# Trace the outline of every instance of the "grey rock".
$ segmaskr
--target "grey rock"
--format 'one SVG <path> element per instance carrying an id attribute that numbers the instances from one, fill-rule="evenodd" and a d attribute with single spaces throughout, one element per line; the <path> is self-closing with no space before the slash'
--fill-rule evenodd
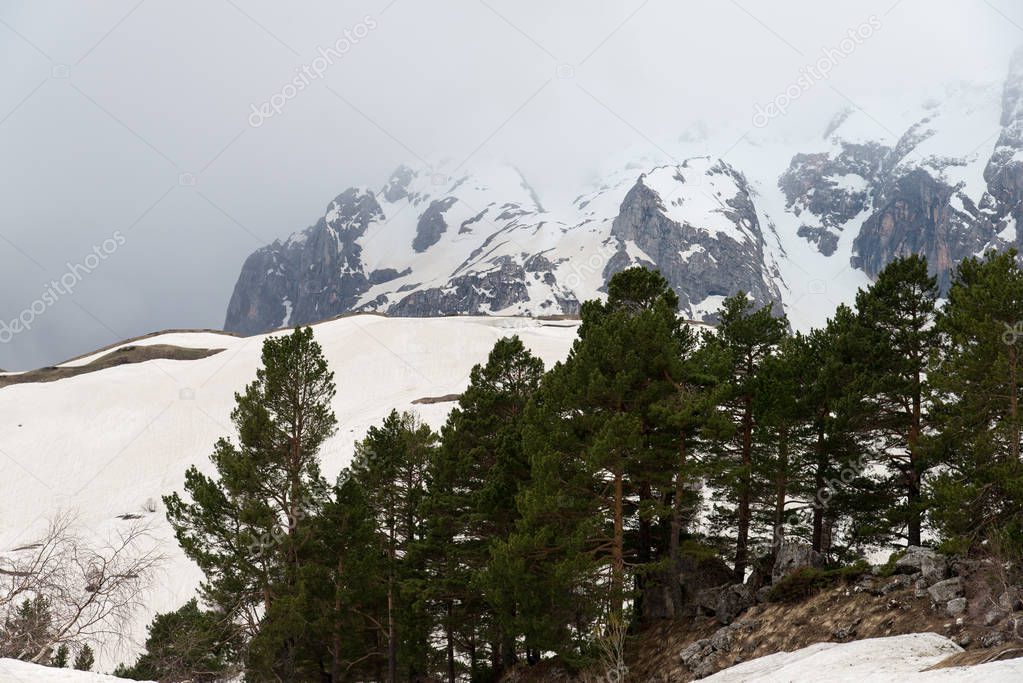
<path id="1" fill-rule="evenodd" d="M 984 616 L 983 622 L 985 626 L 992 626 L 998 623 L 1005 617 L 1005 613 L 997 609 L 991 609 L 986 612 Z"/>
<path id="2" fill-rule="evenodd" d="M 1020 588 L 1013 586 L 1009 586 L 1006 590 L 999 594 L 997 601 L 998 607 L 1007 612 L 1011 612 L 1023 609 L 1023 592 Z"/>
<path id="3" fill-rule="evenodd" d="M 903 574 L 913 574 L 919 572 L 923 580 L 930 586 L 948 577 L 948 563 L 945 557 L 933 550 L 916 546 L 911 546 L 906 549 L 906 553 L 896 561 L 894 567 L 896 572 Z"/>
<path id="4" fill-rule="evenodd" d="M 949 616 L 953 617 L 957 617 L 965 613 L 967 606 L 967 601 L 965 597 L 960 597 L 948 601 L 946 605 L 946 611 Z"/>
<path id="5" fill-rule="evenodd" d="M 718 556 L 689 555 L 685 554 L 681 557 L 678 572 L 682 604 L 678 614 L 690 616 L 702 613 L 712 613 L 716 611 L 717 593 L 703 593 L 709 589 L 720 588 L 732 582 L 733 572 Z"/>
<path id="6" fill-rule="evenodd" d="M 733 630 L 727 627 L 719 629 L 711 636 L 710 645 L 715 651 L 725 651 L 729 650 L 732 644 Z"/>
<path id="7" fill-rule="evenodd" d="M 736 228 L 728 234 L 719 232 L 712 234 L 701 225 L 676 222 L 665 214 L 671 203 L 682 201 L 677 197 L 663 197 L 644 183 L 645 173 L 626 195 L 612 225 L 611 234 L 617 241 L 617 251 L 602 272 L 605 280 L 631 265 L 655 265 L 680 297 L 680 310 L 687 311 L 708 297 L 727 295 L 739 290 L 745 291 L 758 306 L 772 304 L 776 314 L 781 314 L 781 292 L 765 259 L 765 240 L 753 199 L 753 194 L 744 176 L 724 161 L 708 163 L 708 159 L 687 159 L 677 166 L 654 169 L 658 173 L 672 172 L 677 183 L 684 183 L 691 179 L 700 182 L 734 185 L 739 190 L 733 197 L 719 197 L 722 213 Z M 644 263 L 629 256 L 627 246 L 632 243 L 652 260 Z"/>
<path id="8" fill-rule="evenodd" d="M 902 589 L 907 588 L 913 583 L 910 575 L 902 574 L 893 576 L 890 580 L 881 587 L 880 592 L 883 595 Z"/>
<path id="9" fill-rule="evenodd" d="M 961 581 L 957 576 L 937 583 L 928 588 L 928 592 L 932 600 L 936 604 L 943 604 L 962 596 L 962 588 Z"/>
<path id="10" fill-rule="evenodd" d="M 750 588 L 742 584 L 727 586 L 718 596 L 715 615 L 719 622 L 725 625 L 729 624 L 749 607 L 755 604 L 755 597 Z"/>
<path id="11" fill-rule="evenodd" d="M 980 641 L 981 646 L 985 648 L 995 647 L 1004 643 L 1006 639 L 1005 634 L 999 631 L 992 631 L 982 637 Z"/>
<path id="12" fill-rule="evenodd" d="M 703 652 L 709 645 L 709 639 L 700 639 L 692 643 L 682 650 L 680 657 L 682 661 L 688 668 L 692 669 L 703 656 Z"/>
<path id="13" fill-rule="evenodd" d="M 820 553 L 815 552 L 810 545 L 795 541 L 783 540 L 776 549 L 775 559 L 772 571 L 772 581 L 777 582 L 786 576 L 803 568 L 823 566 L 823 558 Z"/>

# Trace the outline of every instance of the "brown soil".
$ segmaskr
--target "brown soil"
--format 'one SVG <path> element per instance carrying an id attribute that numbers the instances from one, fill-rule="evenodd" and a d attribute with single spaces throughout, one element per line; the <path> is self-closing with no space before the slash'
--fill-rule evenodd
<path id="1" fill-rule="evenodd" d="M 200 349 L 157 344 L 145 346 L 127 346 L 104 355 L 85 365 L 68 367 L 64 366 L 47 367 L 19 374 L 0 376 L 0 388 L 18 384 L 52 382 L 121 365 L 138 363 L 158 359 L 181 360 L 195 360 L 211 356 L 224 349 Z"/>

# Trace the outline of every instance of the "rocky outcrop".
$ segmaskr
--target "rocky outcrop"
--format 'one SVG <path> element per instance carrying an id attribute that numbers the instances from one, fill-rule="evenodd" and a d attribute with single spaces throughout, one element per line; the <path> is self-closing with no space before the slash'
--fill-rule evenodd
<path id="1" fill-rule="evenodd" d="M 874 278 L 894 258 L 916 253 L 926 256 L 931 270 L 936 273 L 940 289 L 947 289 L 953 269 L 962 259 L 982 251 L 995 237 L 995 228 L 984 217 L 953 206 L 951 201 L 957 190 L 934 177 L 925 170 L 918 168 L 897 177 L 876 202 L 876 209 L 864 223 L 854 243 L 855 256 L 852 263 Z"/>
<path id="2" fill-rule="evenodd" d="M 789 574 L 804 568 L 818 568 L 824 566 L 824 559 L 821 554 L 813 550 L 811 546 L 807 544 L 793 541 L 782 541 L 777 548 L 771 574 L 772 581 L 777 582 Z"/>
<path id="3" fill-rule="evenodd" d="M 724 161 L 696 158 L 674 167 L 661 167 L 643 175 L 625 197 L 610 233 L 617 241 L 617 250 L 604 270 L 605 279 L 631 265 L 638 264 L 658 268 L 679 296 L 681 309 L 694 317 L 712 321 L 713 311 L 699 309 L 700 302 L 744 291 L 760 306 L 774 304 L 775 313 L 782 314 L 781 294 L 765 256 L 765 242 L 749 187 L 744 177 Z M 716 199 L 715 216 L 688 213 L 689 205 L 704 200 L 703 196 L 687 197 L 684 190 L 690 183 Z M 723 218 L 730 229 L 724 231 L 708 228 L 708 224 Z M 681 196 L 669 195 L 663 188 L 677 185 Z"/>

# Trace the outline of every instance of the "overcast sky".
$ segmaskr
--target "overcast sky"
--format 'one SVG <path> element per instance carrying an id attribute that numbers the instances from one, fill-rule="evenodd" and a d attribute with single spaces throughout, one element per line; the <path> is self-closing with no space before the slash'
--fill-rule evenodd
<path id="1" fill-rule="evenodd" d="M 828 48 L 874 18 L 880 27 L 833 70 L 828 87 L 815 88 L 796 104 L 802 111 L 835 111 L 845 104 L 840 97 L 904 96 L 947 81 L 1001 79 L 1011 50 L 1023 42 L 1023 10 L 1017 0 L 702 1 L 656 0 L 353 0 L 285 3 L 265 0 L 2 1 L 0 5 L 0 160 L 0 368 L 23 369 L 52 363 L 131 336 L 166 328 L 220 327 L 241 262 L 256 247 L 315 222 L 331 198 L 350 185 L 379 186 L 402 161 L 508 162 L 517 165 L 549 204 L 559 202 L 612 158 L 655 148 L 697 126 L 749 120 L 756 106 L 780 93 Z M 19 316 L 31 320 L 31 329 L 7 334 L 3 326 Z M 66 295 L 49 283 L 63 279 L 75 285 Z"/>

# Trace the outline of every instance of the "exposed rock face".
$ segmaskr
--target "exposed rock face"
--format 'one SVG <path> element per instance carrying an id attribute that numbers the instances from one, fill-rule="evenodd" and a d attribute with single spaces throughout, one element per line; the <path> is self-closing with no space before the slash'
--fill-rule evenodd
<path id="1" fill-rule="evenodd" d="M 808 544 L 790 541 L 783 541 L 777 548 L 775 561 L 772 570 L 772 581 L 777 582 L 789 574 L 804 568 L 823 566 L 824 560 L 820 553 L 815 552 Z"/>
<path id="2" fill-rule="evenodd" d="M 350 311 L 375 311 L 404 316 L 499 313 L 540 315 L 576 313 L 582 300 L 599 296 L 610 275 L 634 264 L 658 266 L 681 297 L 680 312 L 691 318 L 708 319 L 724 297 L 742 290 L 781 313 L 780 275 L 767 250 L 752 195 L 744 177 L 724 162 L 702 157 L 640 174 L 626 174 L 615 185 L 578 198 L 570 222 L 547 216 L 531 189 L 514 170 L 502 169 L 435 185 L 436 176 L 401 166 L 379 192 L 351 189 L 336 198 L 319 221 L 305 231 L 256 251 L 245 263 L 228 310 L 225 329 L 250 334 L 286 325 L 303 324 Z"/>
<path id="3" fill-rule="evenodd" d="M 942 290 L 947 289 L 954 266 L 964 258 L 983 251 L 995 236 L 994 226 L 978 214 L 975 207 L 954 208 L 951 201 L 956 190 L 919 168 L 898 177 L 877 204 L 877 209 L 864 223 L 853 245 L 858 254 L 852 263 L 875 277 L 891 259 L 915 253 L 925 255 L 932 271 L 936 273 Z"/>
<path id="4" fill-rule="evenodd" d="M 741 290 L 800 327 L 820 324 L 838 301 L 847 301 L 894 258 L 911 253 L 924 254 L 944 290 L 960 260 L 990 250 L 1023 245 L 1017 226 L 1023 218 L 1023 50 L 1014 57 L 1004 84 L 953 87 L 938 100 L 909 106 L 900 118 L 881 121 L 851 108 L 832 119 L 822 138 L 809 134 L 799 146 L 748 141 L 748 151 L 723 159 L 698 155 L 695 144 L 670 165 L 638 164 L 608 175 L 562 210 L 548 211 L 516 169 L 498 167 L 450 178 L 431 168 L 400 167 L 379 190 L 351 189 L 339 195 L 313 227 L 258 250 L 246 260 L 228 308 L 225 329 L 247 334 L 314 321 L 352 311 L 373 311 L 406 316 L 465 314 L 552 315 L 577 313 L 581 302 L 601 295 L 610 276 L 635 264 L 659 268 L 679 296 L 681 316 L 712 322 L 722 299 Z"/>
<path id="5" fill-rule="evenodd" d="M 796 233 L 813 243 L 823 255 L 831 256 L 837 248 L 839 236 L 845 225 L 857 217 L 870 206 L 870 186 L 879 174 L 887 149 L 879 144 L 854 144 L 838 141 L 838 153 L 833 155 L 825 152 L 812 154 L 797 154 L 779 180 L 779 186 L 785 194 L 787 208 L 801 221 Z"/>
<path id="6" fill-rule="evenodd" d="M 914 574 L 919 572 L 927 587 L 947 578 L 949 570 L 947 558 L 934 550 L 917 546 L 909 546 L 904 555 L 895 562 L 895 571 L 902 574 Z"/>
<path id="7" fill-rule="evenodd" d="M 243 334 L 253 334 L 286 325 L 318 320 L 350 310 L 359 295 L 367 290 L 371 282 L 394 277 L 390 272 L 366 273 L 361 261 L 361 247 L 358 242 L 373 221 L 382 217 L 381 209 L 373 194 L 351 188 L 334 199 L 316 225 L 284 242 L 278 241 L 255 252 L 245 262 L 229 306 L 225 328 Z"/>
<path id="8" fill-rule="evenodd" d="M 782 312 L 781 295 L 765 256 L 765 241 L 746 179 L 723 161 L 712 162 L 703 158 L 689 160 L 678 166 L 658 168 L 643 176 L 627 194 L 613 223 L 611 234 L 618 242 L 617 251 L 604 270 L 605 279 L 635 263 L 659 269 L 672 285 L 679 297 L 681 310 L 695 311 L 698 304 L 710 298 L 726 297 L 741 289 L 761 305 L 772 303 L 777 314 Z M 689 211 L 692 203 L 706 204 L 706 198 L 711 198 L 712 216 L 701 208 L 698 212 Z M 685 192 L 692 183 L 707 197 Z M 663 188 L 672 188 L 673 182 L 679 184 L 679 192 L 673 196 Z M 714 311 L 704 311 L 699 317 L 710 320 Z M 628 256 L 632 249 L 637 250 L 634 259 Z"/>

